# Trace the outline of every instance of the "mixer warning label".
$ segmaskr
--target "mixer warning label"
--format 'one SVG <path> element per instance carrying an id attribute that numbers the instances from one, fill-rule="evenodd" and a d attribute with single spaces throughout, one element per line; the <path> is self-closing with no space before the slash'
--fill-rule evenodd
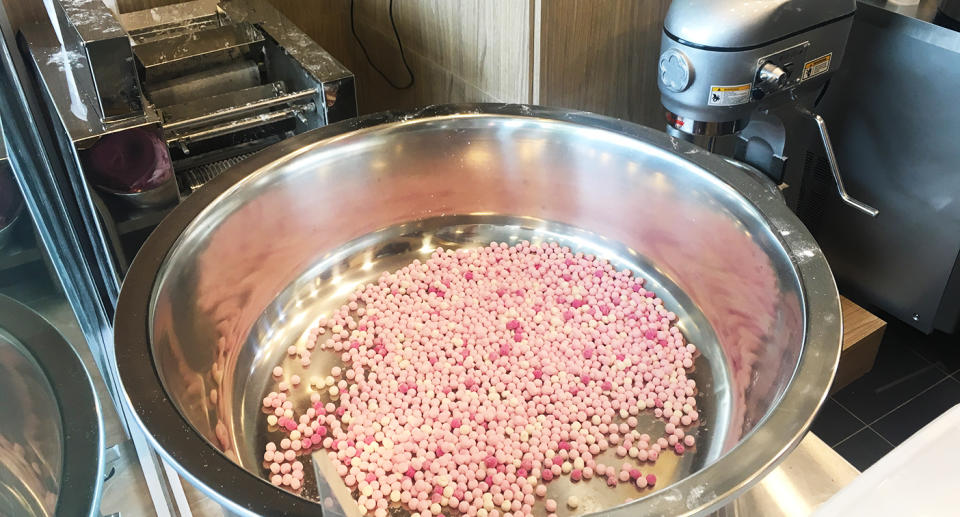
<path id="1" fill-rule="evenodd" d="M 713 106 L 734 106 L 749 103 L 751 98 L 751 84 L 741 84 L 743 85 L 721 86 L 711 86 L 708 101 L 708 105 Z"/>
<path id="2" fill-rule="evenodd" d="M 812 78 L 827 72 L 829 70 L 832 58 L 832 53 L 830 53 L 812 60 L 805 63 L 803 69 L 801 77 L 801 81 L 805 81 Z"/>

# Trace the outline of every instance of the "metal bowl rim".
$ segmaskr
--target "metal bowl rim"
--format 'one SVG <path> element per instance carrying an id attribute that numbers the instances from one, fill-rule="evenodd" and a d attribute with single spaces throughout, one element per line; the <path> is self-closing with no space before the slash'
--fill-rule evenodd
<path id="1" fill-rule="evenodd" d="M 36 362 L 46 377 L 56 399 L 63 436 L 62 461 L 55 514 L 99 515 L 104 465 L 104 439 L 101 412 L 90 377 L 82 361 L 64 337 L 47 320 L 16 300 L 0 294 L 0 326 L 19 342 Z M 91 430 L 96 436 L 90 436 Z"/>
<path id="2" fill-rule="evenodd" d="M 190 223 L 210 204 L 233 189 L 246 178 L 296 158 L 300 154 L 353 131 L 390 128 L 400 124 L 461 117 L 530 118 L 607 130 L 665 150 L 707 171 L 732 188 L 759 213 L 788 254 L 800 283 L 805 319 L 803 350 L 792 378 L 769 414 L 735 446 L 713 463 L 662 490 L 606 511 L 607 515 L 661 514 L 666 515 L 693 515 L 715 510 L 757 482 L 799 444 L 829 391 L 839 360 L 842 336 L 839 296 L 830 267 L 809 231 L 787 207 L 775 185 L 753 169 L 647 127 L 587 112 L 514 104 L 463 104 L 430 106 L 415 110 L 377 113 L 327 126 L 288 139 L 252 156 L 214 179 L 175 208 L 149 237 L 131 265 L 119 297 L 114 326 L 116 356 L 125 402 L 155 449 L 187 479 L 224 507 L 241 515 L 267 514 L 281 507 L 288 516 L 315 515 L 320 505 L 274 486 L 261 477 L 242 468 L 213 445 L 186 420 L 165 392 L 151 352 L 149 315 L 155 284 L 166 258 Z M 736 472 L 750 472 L 745 478 Z M 777 452 L 759 454 L 758 450 Z M 247 501 L 244 507 L 235 501 Z"/>

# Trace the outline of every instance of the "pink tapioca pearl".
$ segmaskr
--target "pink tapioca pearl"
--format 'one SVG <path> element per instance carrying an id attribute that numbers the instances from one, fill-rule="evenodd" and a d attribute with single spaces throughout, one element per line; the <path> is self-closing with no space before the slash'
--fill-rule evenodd
<path id="1" fill-rule="evenodd" d="M 631 422 L 616 424 L 611 420 L 619 411 L 621 418 L 637 415 L 641 409 L 671 401 L 673 414 L 665 417 L 678 426 L 695 406 L 692 382 L 676 371 L 687 357 L 675 351 L 684 344 L 657 297 L 638 299 L 633 293 L 643 282 L 615 271 L 598 258 L 574 254 L 551 243 L 536 247 L 525 243 L 512 247 L 500 244 L 469 252 L 438 250 L 425 263 L 408 266 L 352 293 L 350 301 L 363 301 L 367 308 L 340 308 L 328 324 L 340 357 L 354 374 L 337 383 L 340 407 L 319 416 L 337 440 L 361 441 L 379 431 L 396 442 L 389 450 L 353 451 L 371 466 L 350 469 L 349 476 L 375 472 L 379 481 L 390 473 L 393 454 L 408 462 L 429 453 L 414 473 L 422 499 L 406 496 L 410 509 L 430 511 L 432 484 L 418 485 L 458 464 L 464 470 L 447 478 L 457 486 L 464 484 L 471 501 L 477 501 L 483 490 L 510 490 L 524 497 L 505 497 L 511 512 L 529 512 L 530 484 L 517 488 L 518 476 L 555 477 L 561 473 L 561 462 L 586 457 L 581 477 L 596 465 L 591 456 L 609 447 L 605 433 L 627 433 Z M 598 420 L 583 427 L 594 443 L 588 443 L 584 434 L 573 435 L 557 420 L 587 422 L 596 413 Z M 548 417 L 521 441 L 517 431 L 538 414 Z M 482 283 L 464 282 L 462 271 L 487 270 Z M 534 270 L 540 296 L 527 298 Z M 462 388 L 481 396 L 473 399 L 452 398 Z M 390 430 L 370 427 L 392 414 Z M 550 447 L 557 451 L 548 468 L 540 468 Z M 584 347 L 594 350 L 589 364 L 580 365 Z M 427 436 L 421 429 L 448 430 L 446 436 Z M 497 465 L 487 475 L 486 456 L 495 456 Z M 488 444 L 478 441 L 492 430 L 499 437 Z M 581 327 L 572 308 L 581 309 L 580 317 L 594 325 Z M 329 437 L 323 444 L 348 459 Z M 614 369 L 614 362 L 630 357 L 632 365 Z M 576 403 L 558 402 L 557 396 L 574 394 Z M 647 329 L 656 332 L 652 343 L 641 341 Z M 412 490 L 414 477 L 403 477 L 405 490 Z M 676 397 L 690 397 L 681 413 Z M 309 446 L 314 442 L 305 429 L 298 429 Z M 386 490 L 374 498 L 386 508 Z M 378 358 L 389 350 L 397 358 L 385 361 Z M 630 386 L 622 381 L 630 377 L 644 381 Z M 414 382 L 429 386 L 422 393 L 413 387 Z M 324 407 L 311 399 L 316 414 Z M 340 424 L 347 411 L 354 420 Z M 625 301 L 637 310 L 620 310 Z M 477 300 L 476 309 L 461 300 Z M 392 409 L 411 407 L 416 414 Z M 589 384 L 591 378 L 601 381 L 595 388 Z M 508 358 L 512 370 L 502 370 Z M 600 320 L 600 315 L 614 316 L 612 320 Z M 512 328 L 503 334 L 505 320 Z M 608 390 L 602 391 L 604 381 L 611 383 Z M 569 378 L 555 378 L 563 370 Z M 398 298 L 402 286 L 407 297 Z M 636 441 L 632 435 L 622 446 Z M 596 278 L 597 269 L 608 273 Z M 523 466 L 521 455 L 531 463 Z M 441 444 L 424 448 L 423 443 Z"/>

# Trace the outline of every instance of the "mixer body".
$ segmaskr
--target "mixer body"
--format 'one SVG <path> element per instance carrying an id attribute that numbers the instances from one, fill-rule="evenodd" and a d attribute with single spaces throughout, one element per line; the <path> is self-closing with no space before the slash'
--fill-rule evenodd
<path id="1" fill-rule="evenodd" d="M 668 125 L 680 132 L 695 135 L 718 136 L 738 132 L 745 127 L 754 111 L 792 102 L 791 93 L 798 89 L 802 91 L 816 90 L 841 63 L 855 8 L 855 1 L 780 1 L 750 2 L 678 0 L 672 3 L 664 23 L 659 64 L 659 82 L 662 102 L 667 111 Z"/>
<path id="2" fill-rule="evenodd" d="M 834 155 L 824 120 L 812 111 L 830 76 L 841 64 L 856 8 L 855 0 L 834 1 L 824 0 L 739 2 L 727 1 L 677 0 L 672 3 L 664 23 L 658 76 L 662 103 L 666 109 L 667 130 L 671 135 L 691 141 L 698 137 L 707 137 L 708 149 L 714 150 L 715 137 L 738 135 L 733 156 L 765 173 L 781 186 L 792 208 L 796 207 L 803 177 L 799 164 L 788 164 L 789 149 L 797 144 L 788 140 L 786 127 L 797 126 L 805 129 L 807 134 L 819 134 L 828 157 Z M 830 167 L 839 197 L 847 204 L 870 216 L 877 216 L 877 210 L 848 196 L 835 161 L 831 159 Z"/>

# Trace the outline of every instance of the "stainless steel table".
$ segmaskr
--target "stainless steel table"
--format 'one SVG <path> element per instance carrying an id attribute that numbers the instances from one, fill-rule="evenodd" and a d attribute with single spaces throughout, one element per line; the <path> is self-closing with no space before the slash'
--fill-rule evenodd
<path id="1" fill-rule="evenodd" d="M 799 446 L 788 456 L 786 460 L 754 487 L 717 514 L 725 516 L 733 515 L 774 517 L 783 516 L 808 516 L 821 504 L 859 475 L 859 471 L 812 433 L 808 433 Z"/>

